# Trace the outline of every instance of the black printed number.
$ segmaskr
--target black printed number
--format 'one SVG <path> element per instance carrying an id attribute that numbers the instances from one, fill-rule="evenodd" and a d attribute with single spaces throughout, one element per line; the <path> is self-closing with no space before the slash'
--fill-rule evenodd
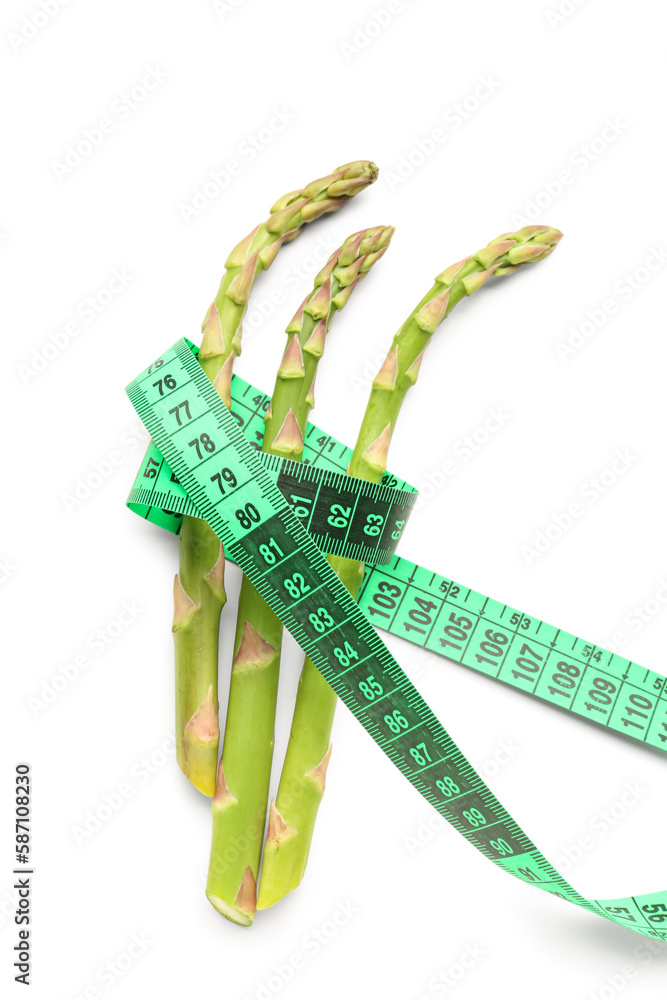
<path id="1" fill-rule="evenodd" d="M 202 459 L 202 445 L 206 452 L 211 453 L 215 451 L 215 445 L 208 434 L 205 433 L 189 442 L 188 445 L 195 448 L 198 458 Z"/>
<path id="2" fill-rule="evenodd" d="M 167 412 L 174 415 L 177 423 L 179 427 L 183 426 L 181 418 L 181 410 L 184 410 L 185 414 L 187 420 L 191 420 L 191 415 L 189 405 L 189 400 L 185 399 Z"/>
<path id="3" fill-rule="evenodd" d="M 160 396 L 164 396 L 164 387 L 171 390 L 175 388 L 177 384 L 175 378 L 168 374 L 164 379 L 158 379 L 153 385 L 153 387 L 157 387 L 159 392 Z"/>
<path id="4" fill-rule="evenodd" d="M 225 486 L 223 485 L 223 481 L 233 490 L 237 484 L 237 480 L 231 469 L 227 468 L 223 468 L 220 473 L 216 473 L 210 477 L 210 481 L 217 483 L 221 494 L 225 495 Z"/>
<path id="5" fill-rule="evenodd" d="M 242 527 L 247 530 L 251 527 L 252 523 L 259 523 L 261 516 L 259 512 L 253 504 L 249 503 L 243 508 L 236 510 L 236 517 Z"/>

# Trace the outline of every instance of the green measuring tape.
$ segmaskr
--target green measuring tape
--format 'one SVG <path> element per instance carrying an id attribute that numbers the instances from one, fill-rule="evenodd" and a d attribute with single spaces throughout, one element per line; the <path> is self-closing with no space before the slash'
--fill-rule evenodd
<path id="1" fill-rule="evenodd" d="M 401 533 L 417 496 L 415 489 L 392 473 L 385 474 L 382 488 L 345 476 L 353 450 L 311 423 L 305 435 L 303 464 L 289 462 L 257 452 L 292 508 L 322 550 L 363 560 L 368 566 L 357 601 L 374 626 L 494 678 L 564 709 L 667 752 L 667 678 L 661 675 L 409 561 L 393 555 Z M 153 441 L 143 459 L 126 504 L 139 515 L 172 532 L 179 532 L 183 514 L 200 516 Z M 263 438 L 264 418 L 270 397 L 234 374 L 232 381 L 232 415 L 253 447 L 259 449 Z M 350 526 L 337 534 L 330 528 L 329 519 Z M 361 507 L 355 507 L 357 490 L 367 491 Z M 378 532 L 373 546 L 368 532 Z M 218 474 L 220 489 L 228 485 Z M 289 469 L 281 480 L 278 469 Z"/>
<path id="2" fill-rule="evenodd" d="M 239 565 L 341 699 L 396 766 L 445 819 L 489 860 L 516 877 L 644 935 L 667 940 L 667 891 L 611 900 L 588 900 L 567 883 L 510 816 L 463 755 L 372 628 L 373 608 L 390 614 L 389 630 L 402 635 L 401 625 L 416 625 L 424 645 L 455 659 L 520 686 L 531 684 L 533 693 L 555 701 L 558 688 L 569 692 L 571 710 L 587 715 L 586 688 L 612 699 L 588 699 L 607 711 L 606 725 L 626 731 L 616 707 L 622 691 L 630 707 L 643 711 L 635 695 L 648 700 L 638 668 L 626 677 L 609 672 L 614 658 L 581 641 L 401 559 L 371 571 L 364 589 L 364 610 L 353 601 L 258 455 L 202 370 L 188 341 L 181 339 L 126 387 L 130 399 L 160 452 L 195 507 L 223 542 L 226 554 Z M 644 740 L 652 743 L 655 715 L 666 704 L 656 688 Z M 215 474 L 227 469 L 237 485 L 222 493 Z"/>
<path id="3" fill-rule="evenodd" d="M 392 475 L 384 477 L 391 485 L 380 485 L 349 477 L 344 473 L 352 451 L 312 425 L 308 426 L 302 464 L 260 452 L 263 428 L 263 414 L 270 399 L 237 376 L 232 377 L 232 414 L 256 450 L 264 468 L 322 551 L 377 565 L 386 564 L 391 560 L 417 497 L 417 490 Z M 127 500 L 127 506 L 144 518 L 174 533 L 179 532 L 183 514 L 198 517 L 199 512 L 155 444 L 151 441 Z M 224 466 L 209 477 L 218 486 L 218 500 L 242 489 L 231 469 Z M 168 410 L 180 428 L 190 410 L 188 400 Z M 337 464 L 343 458 L 346 464 L 325 469 L 316 461 L 326 446 Z M 168 397 L 173 379 L 169 374 L 159 379 L 159 371 L 155 385 L 163 399 Z M 237 409 L 246 409 L 246 397 L 254 404 L 253 418 L 248 425 Z M 209 442 L 198 445 L 200 453 L 211 447 Z M 259 422 L 261 431 L 255 429 Z"/>

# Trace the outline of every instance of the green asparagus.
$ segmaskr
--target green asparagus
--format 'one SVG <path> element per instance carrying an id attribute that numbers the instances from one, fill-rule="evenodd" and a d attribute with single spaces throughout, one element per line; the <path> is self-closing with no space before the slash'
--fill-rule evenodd
<path id="1" fill-rule="evenodd" d="M 557 230 L 541 226 L 530 226 L 513 233 L 504 234 L 481 251 L 451 266 L 436 277 L 434 286 L 421 301 L 394 337 L 390 351 L 376 376 L 348 472 L 358 478 L 379 482 L 386 469 L 388 450 L 400 408 L 407 392 L 416 382 L 426 346 L 440 324 L 462 298 L 473 294 L 493 275 L 509 274 L 528 262 L 541 260 L 552 252 L 563 235 Z M 271 906 L 299 884 L 305 871 L 317 813 L 324 791 L 326 774 L 331 752 L 330 737 L 336 702 L 336 695 L 310 660 L 306 659 L 300 680 L 290 737 L 275 804 L 271 805 L 257 904 L 258 910 Z M 331 555 L 328 560 L 349 591 L 356 598 L 363 578 L 364 564 Z"/>
<path id="2" fill-rule="evenodd" d="M 224 577 L 224 552 L 219 539 L 203 520 L 185 516 L 181 527 L 179 570 L 174 582 L 174 613 L 172 627 L 175 646 L 176 720 L 176 753 L 178 764 L 194 786 L 211 797 L 215 792 L 219 733 L 218 722 L 218 640 L 220 613 L 225 602 Z M 205 317 L 199 361 L 225 403 L 231 405 L 231 382 L 234 359 L 240 354 L 242 322 L 254 281 L 259 272 L 269 267 L 282 245 L 297 236 L 304 224 L 337 209 L 377 178 L 377 167 L 369 161 L 359 161 L 342 166 L 326 177 L 314 181 L 304 188 L 287 194 L 275 203 L 267 220 L 255 228 L 230 254 L 218 292 Z"/>
<path id="3" fill-rule="evenodd" d="M 249 925 L 254 919 L 256 884 L 264 832 L 274 737 L 274 727 L 282 633 L 281 623 L 248 579 L 244 576 L 240 594 L 228 708 L 217 787 L 212 803 L 213 834 L 206 895 L 216 910 L 237 923 Z M 334 314 L 346 304 L 353 289 L 387 249 L 394 229 L 379 227 L 353 234 L 332 256 L 315 279 L 314 288 L 287 327 L 287 344 L 278 371 L 274 391 L 266 417 L 262 451 L 297 461 L 302 457 L 307 419 L 314 402 L 314 385 L 317 366 L 324 352 L 326 334 Z"/>

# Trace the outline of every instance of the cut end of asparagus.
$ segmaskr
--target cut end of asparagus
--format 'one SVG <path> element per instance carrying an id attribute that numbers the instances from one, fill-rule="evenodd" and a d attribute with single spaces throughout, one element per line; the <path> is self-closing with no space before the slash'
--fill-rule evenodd
<path id="1" fill-rule="evenodd" d="M 212 893 L 207 891 L 206 895 L 212 906 L 220 913 L 228 919 L 242 926 L 250 926 L 253 922 L 256 911 L 256 881 L 252 870 L 248 865 L 246 869 L 233 905 L 229 903 Z"/>

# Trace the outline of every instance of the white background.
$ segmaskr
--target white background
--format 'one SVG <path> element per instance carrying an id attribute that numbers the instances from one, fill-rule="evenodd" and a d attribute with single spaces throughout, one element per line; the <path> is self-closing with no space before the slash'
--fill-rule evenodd
<path id="1" fill-rule="evenodd" d="M 341 212 L 307 228 L 257 283 L 252 301 L 271 315 L 247 325 L 238 372 L 270 392 L 286 325 L 330 248 L 363 225 L 394 224 L 395 242 L 334 327 L 318 383 L 316 422 L 351 443 L 363 413 L 370 375 L 394 331 L 441 269 L 525 221 L 548 222 L 567 234 L 554 256 L 462 304 L 433 342 L 393 442 L 389 464 L 417 486 L 450 458 L 458 470 L 413 517 L 401 551 L 415 560 L 601 644 L 624 632 L 624 655 L 663 672 L 667 554 L 664 508 L 664 33 L 655 3 L 590 0 L 538 2 L 445 4 L 430 0 L 366 3 L 308 4 L 295 0 L 176 3 L 170 0 L 46 3 L 48 18 L 34 0 L 5 0 L 2 11 L 2 270 L 4 528 L 1 542 L 3 642 L 0 929 L 2 979 L 12 978 L 12 787 L 15 762 L 28 759 L 34 770 L 33 996 L 55 1000 L 85 996 L 208 995 L 240 998 L 506 996 L 651 998 L 665 978 L 667 954 L 642 938 L 507 877 L 446 827 L 383 757 L 344 708 L 337 713 L 332 764 L 306 879 L 292 896 L 244 930 L 221 919 L 203 896 L 209 841 L 209 805 L 184 780 L 167 748 L 173 720 L 171 590 L 178 543 L 126 511 L 123 502 L 144 447 L 123 386 L 181 334 L 195 339 L 231 247 L 266 215 L 276 197 L 355 158 L 372 157 L 382 169 L 378 183 Z M 389 644 L 450 731 L 528 833 L 585 895 L 610 897 L 665 888 L 665 757 L 394 639 Z M 278 765 L 284 749 L 300 660 L 294 649 L 284 664 L 276 748 Z M 521 550 L 577 499 L 584 513 L 536 559 Z M 505 409 L 506 422 L 468 462 L 456 444 L 481 426 L 493 406 Z M 581 499 L 587 482 L 609 467 L 618 448 L 632 456 L 627 469 L 595 503 Z M 186 222 L 197 189 L 234 158 L 241 171 Z M 125 783 L 132 795 L 82 844 L 76 830 Z M 564 361 L 556 349 L 610 299 L 615 309 Z M 65 155 L 106 117 L 113 128 L 80 164 L 61 170 Z M 132 624 L 98 654 L 90 646 L 95 630 L 112 628 L 124 602 L 139 608 Z M 112 473 L 75 506 L 65 499 L 115 451 L 121 456 Z M 100 307 L 114 268 L 128 284 L 89 322 L 82 304 L 91 295 Z M 45 705 L 49 685 L 83 652 L 90 662 Z M 250 158 L 247 142 L 269 126 L 277 108 L 289 122 Z M 124 98 L 151 70 L 155 88 L 129 112 Z M 238 578 L 229 570 L 232 598 L 223 618 L 227 662 Z M 586 833 L 595 845 L 568 868 L 564 852 Z M 134 934 L 150 943 L 128 969 L 124 957 Z M 451 988 L 433 977 L 458 977 L 465 949 L 479 956 Z M 338 916 L 341 927 L 317 948 L 312 934 Z M 278 972 L 295 954 L 304 966 L 282 985 Z M 646 623 L 638 629 L 633 609 L 649 601 Z M 503 743 L 514 748 L 503 766 L 492 763 Z"/>

